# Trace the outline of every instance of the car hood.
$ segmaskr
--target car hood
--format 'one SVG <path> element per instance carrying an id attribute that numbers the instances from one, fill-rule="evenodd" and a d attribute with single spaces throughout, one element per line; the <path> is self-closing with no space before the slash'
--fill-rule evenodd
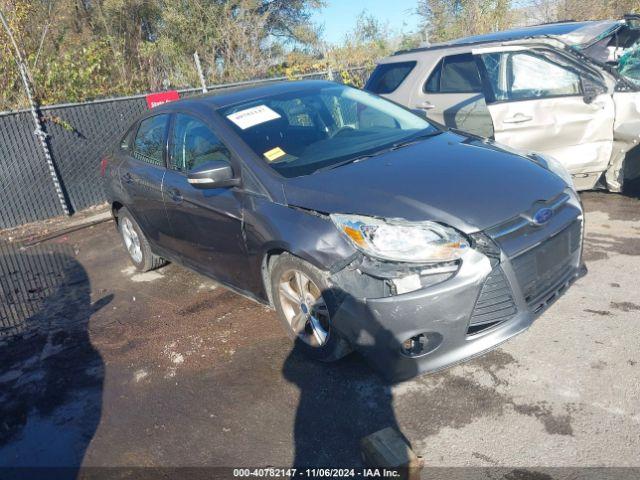
<path id="1" fill-rule="evenodd" d="M 401 218 L 412 221 L 432 220 L 448 224 L 466 233 L 471 233 L 497 225 L 531 208 L 534 203 L 554 198 L 566 188 L 566 184 L 558 177 L 528 158 L 508 152 L 482 140 L 447 132 L 426 140 L 355 163 L 301 177 L 287 179 L 284 188 L 287 204 L 324 213 L 347 213 L 389 218 Z"/>

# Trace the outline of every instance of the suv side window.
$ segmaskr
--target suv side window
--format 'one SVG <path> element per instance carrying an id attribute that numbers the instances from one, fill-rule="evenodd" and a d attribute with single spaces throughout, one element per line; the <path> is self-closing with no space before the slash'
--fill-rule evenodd
<path id="1" fill-rule="evenodd" d="M 472 54 L 462 54 L 445 57 L 442 59 L 433 71 L 424 86 L 424 93 L 480 93 L 482 90 L 482 85 L 476 62 Z"/>
<path id="2" fill-rule="evenodd" d="M 171 141 L 170 143 L 171 157 L 170 165 L 172 169 L 182 172 L 188 172 L 208 161 L 223 160 L 231 163 L 229 152 L 207 125 L 198 119 L 185 114 L 176 114 Z"/>
<path id="3" fill-rule="evenodd" d="M 371 75 L 364 88 L 366 90 L 378 94 L 388 94 L 394 92 L 406 78 L 416 65 L 417 61 L 408 61 L 406 62 L 400 62 L 381 64 L 377 66 Z"/>
<path id="4" fill-rule="evenodd" d="M 513 101 L 565 96 L 581 95 L 582 91 L 580 75 L 571 69 L 548 58 L 531 52 L 521 51 L 486 54 L 482 57 L 494 95 L 495 101 Z"/>
<path id="5" fill-rule="evenodd" d="M 165 137 L 168 124 L 169 115 L 164 114 L 151 117 L 146 119 L 141 122 L 135 137 L 133 157 L 141 161 L 159 166 L 164 166 L 164 159 L 163 155 L 165 142 Z"/>

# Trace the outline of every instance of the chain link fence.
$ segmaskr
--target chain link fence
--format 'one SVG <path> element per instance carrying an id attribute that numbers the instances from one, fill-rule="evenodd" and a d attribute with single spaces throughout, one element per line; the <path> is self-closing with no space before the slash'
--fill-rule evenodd
<path id="1" fill-rule="evenodd" d="M 147 107 L 145 94 L 135 96 L 121 97 L 76 104 L 65 104 L 40 107 L 39 115 L 45 126 L 47 139 L 66 201 L 73 213 L 107 201 L 99 178 L 99 163 L 104 152 Z M 13 112 L 0 112 L 0 187 L 3 197 L 0 207 L 0 228 L 8 228 L 64 214 L 38 140 L 34 133 L 34 126 L 30 111 L 24 110 Z M 336 72 L 326 71 L 296 76 L 295 79 L 326 79 L 362 86 L 371 71 L 365 67 Z M 208 87 L 210 92 L 222 92 L 227 89 L 245 85 L 250 86 L 268 82 L 290 80 L 284 76 Z M 194 88 L 179 91 L 182 97 L 197 95 L 202 90 Z"/>
<path id="2" fill-rule="evenodd" d="M 0 241 L 0 343 L 5 339 L 40 328 L 46 329 L 53 321 L 55 312 L 65 307 L 66 301 L 61 295 L 64 287 L 73 288 L 80 266 L 74 259 L 75 255 L 71 245 L 45 244 L 25 249 Z"/>

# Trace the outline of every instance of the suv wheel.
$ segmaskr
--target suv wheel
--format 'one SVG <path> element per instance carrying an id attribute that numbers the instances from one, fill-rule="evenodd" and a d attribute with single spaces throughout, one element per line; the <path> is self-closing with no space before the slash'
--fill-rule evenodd
<path id="1" fill-rule="evenodd" d="M 328 283 L 326 274 L 303 260 L 286 253 L 277 257 L 271 269 L 271 294 L 276 310 L 290 337 L 299 343 L 300 348 L 309 356 L 320 361 L 330 362 L 338 360 L 348 354 L 351 350 L 349 345 L 332 326 L 331 315 L 335 308 L 335 299 Z"/>
<path id="2" fill-rule="evenodd" d="M 133 264 L 139 271 L 144 272 L 159 268 L 168 262 L 153 253 L 147 240 L 140 228 L 126 208 L 122 208 L 118 213 L 118 227 L 125 247 Z"/>

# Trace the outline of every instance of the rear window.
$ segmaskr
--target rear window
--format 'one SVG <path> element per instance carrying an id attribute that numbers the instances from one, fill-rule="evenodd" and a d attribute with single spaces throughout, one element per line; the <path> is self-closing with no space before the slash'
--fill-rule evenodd
<path id="1" fill-rule="evenodd" d="M 381 64 L 376 67 L 366 84 L 365 89 L 374 93 L 381 94 L 386 94 L 391 93 L 396 90 L 417 64 L 414 60 L 407 62 L 402 62 Z"/>
<path id="2" fill-rule="evenodd" d="M 476 93 L 482 91 L 482 86 L 479 74 L 475 60 L 472 54 L 463 54 L 446 57 L 441 61 L 431 74 L 424 87 L 424 91 L 428 93 Z"/>

